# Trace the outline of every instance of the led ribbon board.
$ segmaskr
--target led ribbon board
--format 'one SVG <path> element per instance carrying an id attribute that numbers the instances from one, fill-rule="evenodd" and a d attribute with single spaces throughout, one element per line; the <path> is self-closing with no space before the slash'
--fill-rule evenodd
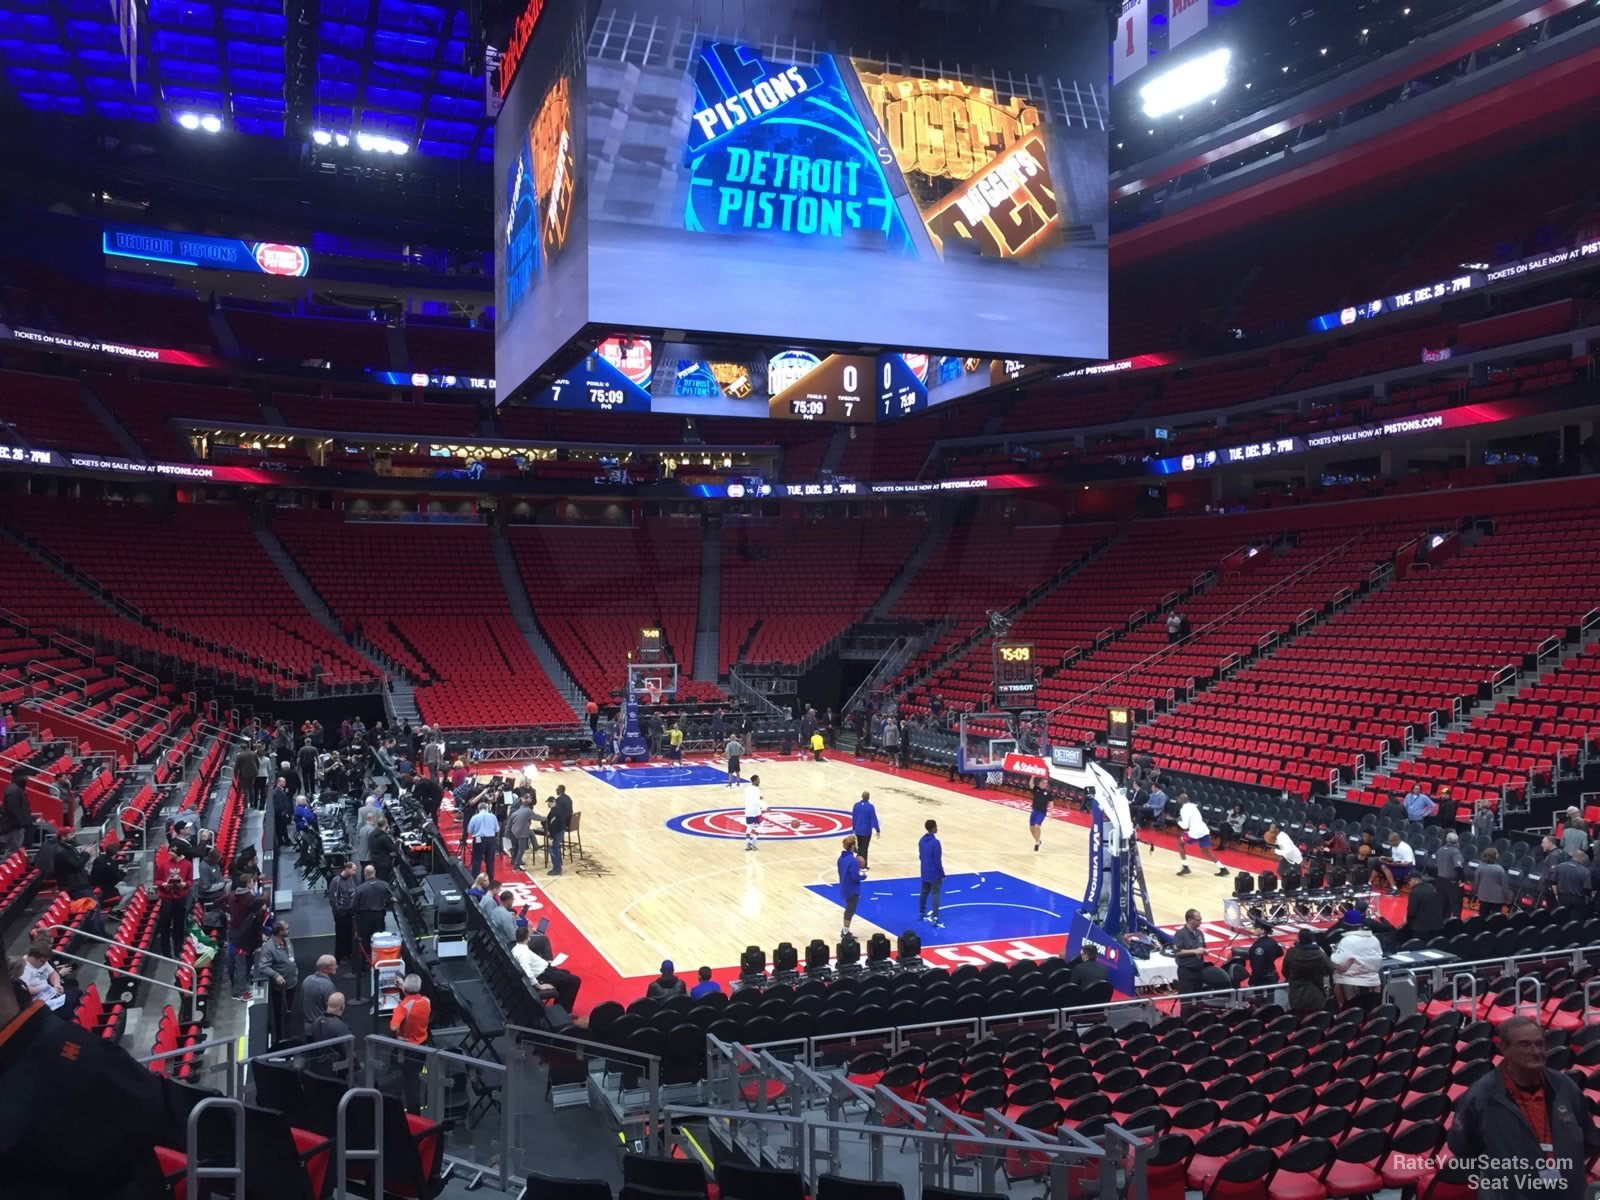
<path id="1" fill-rule="evenodd" d="M 310 253 L 307 247 L 282 243 L 254 242 L 196 234 L 178 233 L 152 228 L 108 223 L 103 229 L 102 248 L 106 256 L 203 268 L 296 277 L 308 275 L 310 265 Z"/>

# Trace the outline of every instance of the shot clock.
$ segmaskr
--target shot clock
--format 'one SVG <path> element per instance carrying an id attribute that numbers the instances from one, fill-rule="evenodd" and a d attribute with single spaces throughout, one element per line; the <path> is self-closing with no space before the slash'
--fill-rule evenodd
<path id="1" fill-rule="evenodd" d="M 1014 641 L 996 641 L 993 653 L 993 677 L 996 706 L 1002 709 L 1024 709 L 1034 707 L 1037 688 L 1037 677 L 1034 644 Z"/>

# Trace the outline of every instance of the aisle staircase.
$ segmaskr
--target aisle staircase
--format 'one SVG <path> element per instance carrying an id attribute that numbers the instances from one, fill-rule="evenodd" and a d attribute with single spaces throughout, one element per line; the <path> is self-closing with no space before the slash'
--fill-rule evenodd
<path id="1" fill-rule="evenodd" d="M 696 631 L 693 650 L 692 677 L 695 681 L 717 682 L 719 672 L 720 620 L 722 570 L 722 524 L 720 515 L 708 514 L 703 520 Z"/>
<path id="2" fill-rule="evenodd" d="M 581 719 L 588 699 L 574 681 L 540 630 L 533 612 L 525 585 L 511 548 L 502 529 L 491 522 L 486 529 L 496 565 L 514 620 L 526 643 L 577 719 Z"/>

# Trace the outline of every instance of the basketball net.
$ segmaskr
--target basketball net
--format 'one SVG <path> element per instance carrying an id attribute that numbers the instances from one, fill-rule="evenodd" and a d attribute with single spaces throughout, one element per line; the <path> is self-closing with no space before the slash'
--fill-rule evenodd
<path id="1" fill-rule="evenodd" d="M 657 685 L 649 685 L 646 689 L 647 704 L 656 705 L 660 703 L 662 693 L 661 688 Z"/>

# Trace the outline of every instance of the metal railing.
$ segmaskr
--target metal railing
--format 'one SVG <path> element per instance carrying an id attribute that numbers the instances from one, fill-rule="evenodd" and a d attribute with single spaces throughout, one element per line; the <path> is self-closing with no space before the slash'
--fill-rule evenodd
<path id="1" fill-rule="evenodd" d="M 397 1084 L 410 1110 L 422 1112 L 445 1125 L 440 1148 L 446 1162 L 471 1176 L 468 1186 L 491 1185 L 506 1193 L 512 1188 L 511 1160 L 518 1151 L 512 1117 L 518 1106 L 519 1077 L 504 1064 L 435 1047 L 370 1034 L 365 1040 L 366 1053 L 362 1076 L 363 1088 L 384 1090 L 379 1080 L 390 1079 L 389 1091 Z"/>
<path id="2" fill-rule="evenodd" d="M 63 958 L 93 967 L 105 969 L 112 978 L 125 977 L 176 991 L 198 1006 L 199 995 L 197 982 L 186 989 L 175 982 L 171 983 L 124 968 L 113 967 L 104 962 L 61 951 L 53 951 L 53 957 Z M 102 943 L 108 947 L 119 947 L 143 958 L 173 965 L 175 969 L 189 969 L 197 979 L 198 972 L 194 964 L 171 958 L 66 924 L 53 924 L 43 931 L 47 933 L 63 932 Z"/>
<path id="3" fill-rule="evenodd" d="M 1047 710 L 1047 717 L 1053 717 L 1070 709 L 1109 688 L 1127 680 L 1191 645 L 1202 637 L 1225 627 L 1238 617 L 1313 574 L 1363 540 L 1364 535 L 1357 534 L 1300 568 L 1215 618 L 1179 641 L 1171 643 L 1129 667 L 1072 698 Z"/>
<path id="4" fill-rule="evenodd" d="M 663 1091 L 676 1086 L 665 1082 L 661 1056 L 596 1043 L 590 1039 L 520 1026 L 508 1026 L 507 1035 L 512 1071 L 524 1074 L 535 1068 L 535 1058 L 543 1071 L 549 1072 L 547 1094 L 553 1109 L 583 1105 L 604 1115 L 608 1124 L 620 1129 L 629 1141 L 648 1148 L 651 1153 L 668 1153 L 667 1131 L 662 1119 Z M 519 1112 L 513 1114 L 515 1132 L 524 1135 L 537 1133 L 542 1115 Z M 525 1100 L 531 1099 L 536 1090 L 525 1082 L 517 1092 Z M 699 1083 L 685 1079 L 682 1085 L 700 1099 Z M 517 1145 L 530 1144 L 531 1136 L 518 1136 Z"/>
<path id="5" fill-rule="evenodd" d="M 238 1099 L 224 1096 L 205 1097 L 191 1109 L 188 1115 L 185 1137 L 186 1155 L 185 1177 L 187 1198 L 215 1194 L 209 1186 L 203 1194 L 200 1188 L 200 1180 L 230 1180 L 235 1200 L 245 1200 L 246 1191 L 245 1115 L 243 1103 Z M 228 1113 L 231 1123 L 233 1157 L 231 1163 L 203 1165 L 198 1126 L 203 1114 L 214 1110 Z"/>

